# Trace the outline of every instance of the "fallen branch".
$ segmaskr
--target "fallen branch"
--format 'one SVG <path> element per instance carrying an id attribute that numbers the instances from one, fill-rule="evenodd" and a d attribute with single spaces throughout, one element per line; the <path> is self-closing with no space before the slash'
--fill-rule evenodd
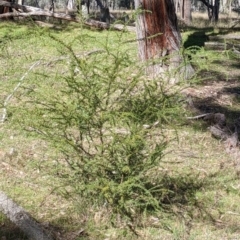
<path id="1" fill-rule="evenodd" d="M 27 12 L 28 10 L 28 9 L 32 8 L 30 9 L 35 9 L 35 8 L 30 6 L 26 6 L 18 4 L 11 2 L 4 1 L 0 0 L 0 6 L 9 7 L 14 8 L 16 10 L 21 10 L 25 12 Z M 29 11 L 33 11 L 34 10 L 29 10 Z"/>
<path id="2" fill-rule="evenodd" d="M 16 10 L 16 12 L 12 12 L 1 14 L 0 13 L 0 18 L 11 17 L 20 17 L 39 16 L 46 16 L 51 17 L 58 18 L 70 21 L 77 21 L 74 16 L 67 14 L 60 13 L 56 13 L 38 8 L 30 6 L 17 4 L 16 3 L 8 2 L 0 0 L 0 6 L 9 7 L 10 7 Z"/>
<path id="3" fill-rule="evenodd" d="M 88 26 L 100 29 L 111 29 L 121 31 L 130 31 L 135 32 L 136 30 L 136 28 L 132 26 L 128 26 L 120 24 L 110 24 L 103 22 L 97 21 L 92 19 L 88 19 L 84 24 Z"/>
<path id="4" fill-rule="evenodd" d="M 111 27 L 109 28 L 115 29 L 113 30 L 123 31 L 136 32 L 136 27 L 134 26 L 129 26 L 121 24 L 114 24 L 109 26 Z M 135 40 L 136 43 L 138 40 Z"/>
<path id="5" fill-rule="evenodd" d="M 1 18 L 14 17 L 25 17 L 40 16 L 44 16 L 51 17 L 55 18 L 69 21 L 80 22 L 80 20 L 71 15 L 60 13 L 54 13 L 46 11 L 35 11 L 33 12 L 12 12 L 8 13 L 0 14 L 0 20 Z M 104 30 L 111 29 L 119 31 L 135 31 L 135 27 L 126 26 L 118 24 L 116 25 L 110 25 L 104 22 L 102 22 L 90 19 L 90 20 L 84 22 L 85 25 L 88 26 Z"/>
<path id="6" fill-rule="evenodd" d="M 109 29 L 109 26 L 111 26 L 107 23 L 94 20 L 90 19 L 86 21 L 85 24 L 86 25 L 88 26 L 97 28 L 102 29 Z"/>
<path id="7" fill-rule="evenodd" d="M 30 6 L 25 5 L 21 5 L 14 3 L 0 0 L 0 6 L 10 7 L 16 10 L 17 11 L 1 14 L 0 15 L 0 20 L 1 18 L 14 17 L 23 17 L 42 16 L 51 17 L 55 18 L 69 21 L 80 22 L 81 20 L 77 17 L 76 16 L 62 13 L 57 13 Z M 96 28 L 101 29 L 112 29 L 120 31 L 126 30 L 129 31 L 135 31 L 135 27 L 120 25 L 122 24 L 113 24 L 111 25 L 107 23 L 90 19 L 89 19 L 83 23 L 85 24 L 85 25 Z"/>
<path id="8" fill-rule="evenodd" d="M 51 17 L 59 19 L 61 19 L 69 21 L 80 22 L 77 19 L 70 15 L 61 13 L 54 13 L 46 11 L 36 11 L 32 12 L 12 12 L 8 13 L 0 14 L 0 20 L 1 18 L 12 17 L 23 17 L 40 16 L 44 16 Z"/>
<path id="9" fill-rule="evenodd" d="M 187 117 L 188 120 L 195 120 L 203 118 L 210 115 L 210 114 L 214 114 L 212 113 L 204 113 L 206 114 L 202 114 L 195 116 L 191 117 Z"/>
<path id="10" fill-rule="evenodd" d="M 226 124 L 226 118 L 224 114 L 220 113 L 206 113 L 204 114 L 199 115 L 192 117 L 187 117 L 188 120 L 194 120 L 203 119 L 203 120 L 208 122 L 212 125 L 217 125 L 221 127 L 225 126 Z"/>
<path id="11" fill-rule="evenodd" d="M 4 193 L 0 191 L 0 211 L 7 216 L 10 220 L 12 222 L 18 226 L 29 238 L 29 239 L 38 240 L 51 240 L 53 239 L 49 233 L 47 233 L 35 219 L 21 207 L 18 205 Z"/>

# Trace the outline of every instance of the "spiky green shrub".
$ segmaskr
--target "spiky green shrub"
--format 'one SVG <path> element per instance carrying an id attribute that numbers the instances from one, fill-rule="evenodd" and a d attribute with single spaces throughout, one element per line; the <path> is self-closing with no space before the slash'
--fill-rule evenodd
<path id="1" fill-rule="evenodd" d="M 111 38 L 108 35 L 101 49 L 76 54 L 72 43 L 67 43 L 55 37 L 51 36 L 58 49 L 67 56 L 50 64 L 60 64 L 61 68 L 65 69 L 64 73 L 55 73 L 54 77 L 47 74 L 35 74 L 38 81 L 34 89 L 25 96 L 25 100 L 21 112 L 24 117 L 18 117 L 26 128 L 39 134 L 51 144 L 60 154 L 55 166 L 55 175 L 61 183 L 67 196 L 79 196 L 90 204 L 105 205 L 123 217 L 132 220 L 140 213 L 147 210 L 157 210 L 161 209 L 160 201 L 168 190 L 160 184 L 161 174 L 152 176 L 156 172 L 163 155 L 167 142 L 162 130 L 162 124 L 170 122 L 178 116 L 180 108 L 177 97 L 164 88 L 163 79 L 148 80 L 144 75 L 141 67 L 139 67 L 128 48 L 121 44 L 121 38 L 111 46 Z M 83 35 L 78 38 L 83 50 L 89 39 L 89 35 Z M 50 83 L 48 88 L 43 87 L 43 82 Z"/>

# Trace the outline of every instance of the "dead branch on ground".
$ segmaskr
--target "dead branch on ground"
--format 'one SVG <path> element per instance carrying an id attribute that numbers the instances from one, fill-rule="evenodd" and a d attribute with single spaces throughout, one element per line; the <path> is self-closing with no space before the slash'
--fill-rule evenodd
<path id="1" fill-rule="evenodd" d="M 47 233 L 45 229 L 43 229 L 41 225 L 28 213 L 20 206 L 17 204 L 3 192 L 0 191 L 0 211 L 4 214 L 26 234 L 29 238 L 29 239 L 38 240 L 52 240 L 51 234 Z"/>
<path id="2" fill-rule="evenodd" d="M 224 114 L 220 113 L 206 113 L 208 114 L 203 114 L 193 117 L 189 117 L 186 119 L 191 120 L 195 120 L 202 119 L 210 124 L 210 128 L 209 126 L 208 129 L 213 137 L 220 140 L 224 142 L 227 151 L 238 147 L 239 145 L 240 124 L 240 119 L 234 120 L 236 121 L 232 124 L 228 124 L 226 120 L 226 116 Z"/>

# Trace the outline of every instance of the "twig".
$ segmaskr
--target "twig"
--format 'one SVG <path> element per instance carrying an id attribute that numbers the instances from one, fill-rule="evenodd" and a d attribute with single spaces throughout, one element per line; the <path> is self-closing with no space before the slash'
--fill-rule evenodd
<path id="1" fill-rule="evenodd" d="M 158 125 L 159 125 L 159 121 L 156 121 L 156 122 L 150 125 L 146 124 L 143 125 L 143 128 L 148 129 L 155 127 Z"/>
<path id="2" fill-rule="evenodd" d="M 207 113 L 199 115 L 192 117 L 187 117 L 188 120 L 194 120 L 198 119 L 203 118 L 212 114 L 213 113 Z"/>
<path id="3" fill-rule="evenodd" d="M 16 86 L 15 87 L 12 93 L 8 95 L 3 104 L 3 111 L 0 121 L 0 123 L 4 123 L 6 119 L 7 115 L 7 111 L 6 108 L 8 104 L 8 103 L 11 99 L 13 96 L 13 95 L 18 89 L 21 85 L 23 81 L 27 75 L 35 66 L 39 65 L 41 60 L 40 60 L 36 62 L 23 74 L 23 75 Z"/>

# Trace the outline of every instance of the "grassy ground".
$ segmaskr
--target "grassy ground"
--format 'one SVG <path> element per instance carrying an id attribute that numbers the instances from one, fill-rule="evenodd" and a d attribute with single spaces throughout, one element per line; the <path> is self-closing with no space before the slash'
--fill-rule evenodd
<path id="1" fill-rule="evenodd" d="M 21 85 L 7 104 L 8 120 L 0 125 L 0 188 L 27 210 L 50 230 L 54 232 L 59 239 L 190 239 L 198 240 L 207 239 L 240 239 L 240 217 L 239 196 L 240 192 L 238 164 L 239 160 L 236 153 L 239 149 L 227 152 L 223 143 L 213 138 L 207 128 L 207 124 L 200 121 L 188 121 L 176 123 L 176 129 L 166 126 L 165 132 L 170 139 L 177 136 L 176 140 L 169 142 L 165 157 L 154 174 L 161 174 L 166 177 L 166 184 L 175 193 L 170 200 L 166 198 L 166 204 L 170 209 L 154 216 L 146 216 L 137 229 L 138 237 L 126 231 L 126 226 L 122 225 L 120 221 L 118 226 L 112 226 L 109 220 L 110 214 L 103 206 L 97 210 L 92 208 L 85 203 L 78 203 L 74 198 L 64 199 L 58 180 L 54 176 L 56 165 L 57 152 L 50 147 L 48 143 L 35 137 L 31 132 L 24 130 L 19 118 L 27 118 L 31 123 L 31 116 L 22 114 L 20 106 L 22 101 L 31 91 L 40 89 L 41 93 L 48 98 L 56 94 L 56 89 L 61 88 L 61 82 L 56 82 L 56 75 L 63 75 L 67 72 L 69 61 L 59 59 L 69 54 L 60 42 L 64 42 L 71 45 L 76 54 L 80 54 L 101 49 L 107 45 L 114 51 L 118 46 L 117 41 L 126 42 L 134 38 L 134 34 L 128 33 L 91 31 L 74 24 L 65 25 L 58 29 L 42 29 L 31 23 L 21 24 L 0 22 L 0 62 L 1 70 L 0 98 L 2 105 L 20 81 Z M 211 111 L 225 113 L 229 122 L 239 117 L 240 106 L 239 101 L 239 58 L 228 51 L 204 51 L 202 47 L 209 35 L 215 34 L 215 27 L 198 28 L 194 26 L 182 29 L 185 47 L 195 46 L 196 51 L 192 58 L 196 67 L 200 70 L 198 76 L 199 81 L 185 83 L 183 95 L 188 97 L 193 103 L 186 114 L 197 114 Z M 0 216 L 0 236 L 9 239 L 25 238 L 20 233 L 4 216 Z M 137 59 L 137 48 L 135 43 L 130 42 L 122 45 L 121 51 L 128 51 L 133 59 Z M 218 28 L 218 31 L 226 33 L 226 28 Z"/>

